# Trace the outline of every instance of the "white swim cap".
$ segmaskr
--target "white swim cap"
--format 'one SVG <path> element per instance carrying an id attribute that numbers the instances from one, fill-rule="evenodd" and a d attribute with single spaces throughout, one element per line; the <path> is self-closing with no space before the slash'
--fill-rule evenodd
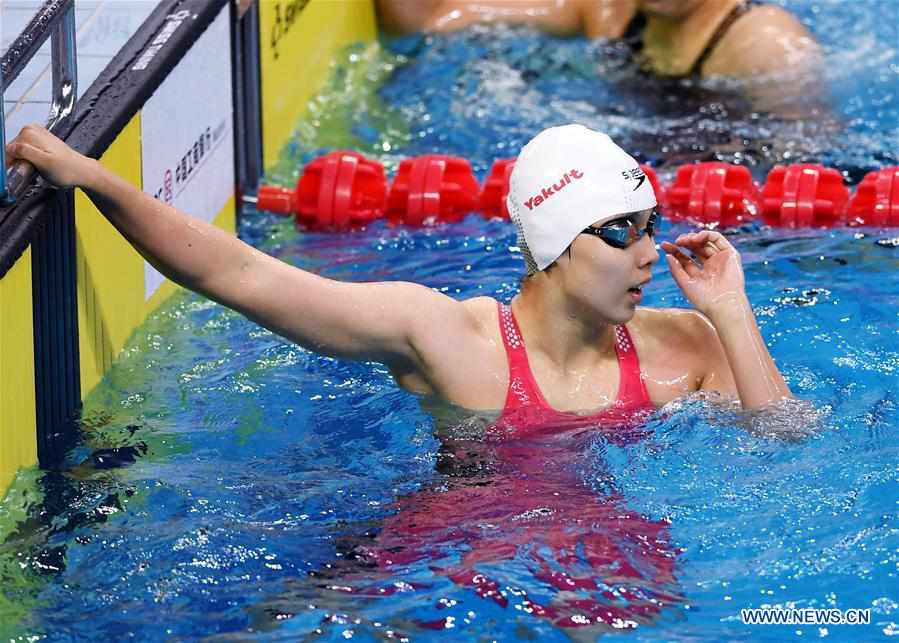
<path id="1" fill-rule="evenodd" d="M 518 228 L 518 244 L 526 261 L 528 275 L 544 269 L 558 258 L 584 228 L 611 220 L 620 215 L 652 208 L 658 204 L 653 188 L 636 160 L 614 143 L 609 136 L 577 124 L 570 124 L 543 130 L 523 147 L 512 170 L 507 200 L 508 212 Z"/>

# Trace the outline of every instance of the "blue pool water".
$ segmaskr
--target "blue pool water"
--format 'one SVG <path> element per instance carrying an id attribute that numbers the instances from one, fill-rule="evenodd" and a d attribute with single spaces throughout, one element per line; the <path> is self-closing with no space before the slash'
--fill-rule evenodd
<path id="1" fill-rule="evenodd" d="M 262 640 L 566 640 L 600 633 L 554 626 L 534 604 L 564 612 L 577 600 L 618 609 L 629 641 L 825 639 L 843 641 L 881 640 L 899 634 L 897 476 L 899 413 L 899 243 L 896 230 L 779 231 L 751 225 L 728 234 L 742 254 L 750 296 L 764 337 L 796 396 L 811 404 L 749 418 L 694 396 L 662 408 L 633 439 L 566 432 L 532 447 L 521 471 L 504 469 L 478 438 L 481 421 L 426 411 L 377 364 L 343 362 L 299 349 L 221 307 L 189 294 L 178 295 L 136 332 L 117 364 L 85 403 L 82 440 L 60 471 L 42 472 L 29 484 L 20 527 L 0 546 L 0 633 L 5 638 L 94 641 L 104 638 Z M 761 177 L 784 149 L 858 173 L 891 160 L 898 149 L 896 25 L 853 4 L 789 3 L 810 26 L 827 50 L 834 107 L 844 129 L 804 125 L 796 146 L 769 152 L 758 141 L 791 136 L 799 126 L 748 114 L 738 100 L 714 92 L 692 97 L 718 106 L 691 116 L 647 104 L 592 75 L 600 62 L 627 79 L 626 63 L 614 62 L 614 45 L 563 41 L 517 29 L 402 40 L 367 64 L 358 51 L 300 129 L 272 180 L 291 182 L 298 164 L 324 150 L 352 144 L 394 168 L 399 158 L 439 150 L 469 157 L 480 178 L 494 157 L 511 155 L 536 129 L 572 119 L 609 130 L 666 173 L 671 161 L 707 157 L 732 118 L 748 140 L 740 157 Z M 485 294 L 506 302 L 517 292 L 522 265 L 510 224 L 471 216 L 460 224 L 419 230 L 374 226 L 345 235 L 298 232 L 289 221 L 246 211 L 240 236 L 289 263 L 341 280 L 413 279 L 460 299 Z M 870 626 L 745 626 L 739 608 L 767 606 L 871 608 Z M 661 262 L 645 295 L 646 306 L 687 306 Z M 560 582 L 592 576 L 596 589 L 561 590 Z M 466 466 L 447 466 L 447 444 L 467 453 Z M 387 551 L 395 563 L 379 567 L 370 560 Z M 773 430 L 793 433 L 792 439 L 764 437 Z"/>

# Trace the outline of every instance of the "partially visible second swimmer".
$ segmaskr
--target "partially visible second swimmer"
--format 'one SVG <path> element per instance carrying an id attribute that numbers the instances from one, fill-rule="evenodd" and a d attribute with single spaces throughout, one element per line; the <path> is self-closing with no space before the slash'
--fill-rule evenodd
<path id="1" fill-rule="evenodd" d="M 395 34 L 419 31 L 442 32 L 460 29 L 479 23 L 527 24 L 558 35 L 576 35 L 582 33 L 589 38 L 624 38 L 635 43 L 638 56 L 646 69 L 662 77 L 724 77 L 747 81 L 745 91 L 756 108 L 767 111 L 793 112 L 783 107 L 798 97 L 806 99 L 820 93 L 815 84 L 815 70 L 820 60 L 819 48 L 813 37 L 792 14 L 777 6 L 754 0 L 378 0 L 379 18 L 384 29 Z"/>

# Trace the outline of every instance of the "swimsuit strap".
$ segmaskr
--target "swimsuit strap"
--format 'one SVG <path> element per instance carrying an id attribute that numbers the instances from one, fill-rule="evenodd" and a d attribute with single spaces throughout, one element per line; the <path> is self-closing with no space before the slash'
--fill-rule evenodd
<path id="1" fill-rule="evenodd" d="M 504 345 L 506 349 L 509 368 L 509 385 L 505 403 L 505 409 L 523 407 L 542 406 L 539 391 L 530 369 L 519 326 L 512 313 L 511 306 L 497 302 L 499 314 L 500 327 Z"/>
<path id="2" fill-rule="evenodd" d="M 703 65 L 734 23 L 739 19 L 751 11 L 753 7 L 762 4 L 756 0 L 745 0 L 734 7 L 730 14 L 728 14 L 715 31 L 691 69 L 688 75 L 698 75 L 701 71 Z"/>
<path id="3" fill-rule="evenodd" d="M 617 325 L 615 329 L 616 341 L 615 346 L 618 359 L 620 378 L 620 383 L 616 404 L 629 406 L 636 405 L 651 405 L 650 397 L 647 390 L 641 372 L 639 358 L 634 343 L 626 325 Z"/>
<path id="4" fill-rule="evenodd" d="M 637 12 L 627 26 L 620 39 L 630 48 L 632 54 L 639 53 L 643 48 L 642 36 L 647 24 L 647 19 L 641 12 Z"/>
<path id="5" fill-rule="evenodd" d="M 509 368 L 509 384 L 504 410 L 523 407 L 537 407 L 559 413 L 550 407 L 541 393 L 531 370 L 519 326 L 512 312 L 511 306 L 498 303 L 499 319 L 502 337 L 507 353 Z M 613 405 L 619 406 L 651 405 L 650 398 L 640 371 L 639 359 L 631 336 L 625 325 L 615 326 L 615 348 L 618 361 L 620 381 L 617 398 Z"/>

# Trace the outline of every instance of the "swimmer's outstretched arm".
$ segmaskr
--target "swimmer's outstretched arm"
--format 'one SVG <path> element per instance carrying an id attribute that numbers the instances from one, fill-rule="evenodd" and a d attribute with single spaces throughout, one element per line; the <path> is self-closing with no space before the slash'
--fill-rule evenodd
<path id="1" fill-rule="evenodd" d="M 145 258 L 170 279 L 239 312 L 263 326 L 311 350 L 333 356 L 380 361 L 403 372 L 422 372 L 426 367 L 420 349 L 428 341 L 424 329 L 438 327 L 450 346 L 456 339 L 454 332 L 464 333 L 468 317 L 461 303 L 423 286 L 406 282 L 348 283 L 322 278 L 273 258 L 221 230 L 161 202 L 102 167 L 101 163 L 81 155 L 40 126 L 28 126 L 7 146 L 6 159 L 19 158 L 30 161 L 47 181 L 59 187 L 81 187 L 104 215 Z"/>
<path id="2" fill-rule="evenodd" d="M 727 383 L 731 374 L 743 408 L 747 410 L 762 408 L 794 397 L 773 360 L 761 335 L 750 303 L 745 293 L 743 273 L 739 254 L 722 233 L 707 230 L 701 232 L 681 235 L 672 243 L 666 241 L 661 244 L 667 255 L 668 264 L 676 283 L 699 312 L 703 313 L 714 328 L 709 330 L 708 346 L 716 346 L 715 332 L 723 351 L 718 360 L 726 359 L 726 363 L 715 363 L 715 357 L 707 366 L 701 389 L 727 392 Z M 689 249 L 698 261 L 693 260 L 679 246 Z M 722 351 L 711 351 L 712 357 Z"/>

